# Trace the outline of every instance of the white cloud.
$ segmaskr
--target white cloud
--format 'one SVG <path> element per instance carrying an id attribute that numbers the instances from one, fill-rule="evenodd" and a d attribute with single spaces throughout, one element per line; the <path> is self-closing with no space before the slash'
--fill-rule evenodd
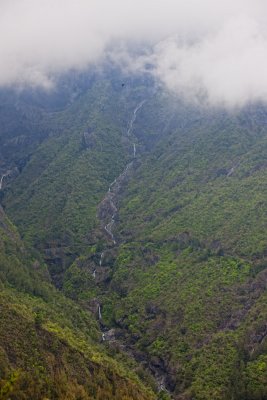
<path id="1" fill-rule="evenodd" d="M 132 62 L 132 68 L 143 68 L 146 61 L 154 65 L 153 73 L 171 89 L 194 99 L 204 94 L 209 103 L 223 103 L 229 105 L 241 105 L 248 101 L 267 100 L 267 80 L 266 76 L 267 58 L 266 20 L 267 14 L 265 1 L 261 0 L 180 0 L 0 0 L 0 85 L 27 84 L 49 87 L 53 81 L 54 75 L 72 69 L 82 69 L 93 63 L 101 62 L 107 54 L 118 62 Z M 137 45 L 145 45 L 151 48 L 150 55 L 132 59 L 130 54 L 121 51 L 129 43 Z"/>
<path id="2" fill-rule="evenodd" d="M 256 21 L 250 18 L 243 16 L 230 19 L 216 33 L 210 34 L 191 44 L 180 44 L 175 37 L 162 42 L 156 46 L 152 57 L 156 75 L 172 90 L 185 96 L 190 99 L 205 101 L 209 104 L 220 104 L 228 106 L 239 106 L 249 102 L 267 100 L 267 36 Z"/>

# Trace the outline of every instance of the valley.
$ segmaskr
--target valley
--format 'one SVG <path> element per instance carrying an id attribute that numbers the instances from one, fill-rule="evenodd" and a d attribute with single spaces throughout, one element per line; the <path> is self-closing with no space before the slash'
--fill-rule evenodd
<path id="1" fill-rule="evenodd" d="M 0 163 L 1 189 L 1 310 L 8 322 L 8 332 L 17 332 L 16 347 L 11 351 L 11 340 L 1 329 L 0 365 L 6 365 L 0 383 L 1 398 L 21 399 L 25 378 L 29 389 L 26 396 L 43 399 L 43 392 L 50 399 L 88 399 L 263 400 L 266 396 L 267 379 L 266 322 L 266 256 L 266 190 L 267 108 L 262 104 L 251 105 L 241 110 L 229 111 L 188 104 L 144 76 L 121 77 L 121 71 L 108 70 L 101 74 L 77 79 L 76 86 L 70 77 L 62 92 L 43 98 L 10 93 L 9 115 L 0 131 L 1 149 L 6 149 Z M 13 98 L 16 102 L 17 121 L 24 120 L 20 131 L 14 123 Z M 77 97 L 70 97 L 72 86 L 79 87 Z M 43 337 L 51 344 L 47 349 Z"/>

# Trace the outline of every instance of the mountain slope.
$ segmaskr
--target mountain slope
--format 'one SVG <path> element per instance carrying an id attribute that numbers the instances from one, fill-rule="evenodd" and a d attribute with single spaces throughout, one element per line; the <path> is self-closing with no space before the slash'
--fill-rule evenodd
<path id="1" fill-rule="evenodd" d="M 16 180 L 5 186 L 4 206 L 21 231 L 24 240 L 46 254 L 46 260 L 51 266 L 50 270 L 57 285 L 61 286 L 61 274 L 65 269 L 75 258 L 78 253 L 86 252 L 87 247 L 97 242 L 95 238 L 91 236 L 92 229 L 97 226 L 97 208 L 107 190 L 109 184 L 123 169 L 128 160 L 132 158 L 133 148 L 132 138 L 127 133 L 127 125 L 136 104 L 141 98 L 145 89 L 141 87 L 134 95 L 130 89 L 115 86 L 103 78 L 93 82 L 89 90 L 81 95 L 75 102 L 62 111 L 46 113 L 46 120 L 50 121 L 46 128 L 53 125 L 54 133 L 49 134 L 32 154 L 29 161 Z"/>
<path id="2" fill-rule="evenodd" d="M 34 246 L 36 257 L 45 261 L 52 281 L 62 292 L 51 291 L 51 299 L 58 298 L 72 309 L 63 311 L 64 324 L 72 320 L 69 330 L 76 333 L 76 309 L 81 324 L 90 319 L 92 347 L 102 358 L 103 350 L 95 346 L 96 336 L 104 339 L 108 352 L 122 362 L 121 369 L 126 363 L 152 386 L 150 374 L 155 376 L 161 398 L 208 400 L 258 400 L 267 397 L 266 300 L 266 223 L 267 111 L 264 105 L 253 105 L 241 110 L 229 111 L 192 106 L 157 88 L 145 79 L 135 78 L 122 87 L 118 73 L 95 77 L 68 106 L 56 111 L 43 107 L 45 137 L 29 151 L 30 157 L 18 174 L 11 175 L 5 182 L 2 192 L 5 209 L 18 228 L 28 246 Z M 39 326 L 39 314 L 30 317 L 37 333 L 44 329 L 60 338 L 70 336 L 67 331 L 56 327 L 59 310 L 55 308 L 51 316 Z M 151 396 L 145 389 L 133 389 L 135 378 L 130 377 L 129 391 L 116 396 Z M 55 360 L 64 358 L 69 349 L 63 349 L 61 355 L 54 353 Z M 120 372 L 110 381 L 122 382 Z M 44 358 L 48 357 L 42 341 L 40 347 Z M 79 326 L 78 335 L 85 335 L 84 326 Z M 102 375 L 105 362 L 98 369 Z M 141 369 L 135 368 L 134 357 Z M 85 365 L 80 357 L 77 365 Z M 28 304 L 24 296 L 21 304 Z M 75 375 L 70 365 L 69 374 Z M 68 344 L 74 340 L 71 333 Z M 80 350 L 80 341 L 74 345 Z"/>
<path id="3" fill-rule="evenodd" d="M 266 219 L 267 212 L 266 195 L 266 112 L 259 106 L 234 115 L 205 114 L 187 129 L 177 129 L 165 136 L 144 160 L 129 183 L 119 205 L 120 222 L 117 235 L 127 242 L 120 247 L 112 276 L 110 289 L 114 304 L 103 308 L 104 319 L 126 332 L 124 339 L 144 354 L 155 371 L 162 370 L 167 388 L 183 398 L 205 399 L 252 398 L 264 398 L 267 374 L 266 361 Z M 114 309 L 113 320 L 106 315 Z M 117 299 L 113 294 L 114 290 L 118 295 Z"/>
<path id="4" fill-rule="evenodd" d="M 44 398 L 63 399 L 151 399 L 155 396 L 142 385 L 133 372 L 129 372 L 134 366 L 124 366 L 125 361 L 116 362 L 108 356 L 106 349 L 99 344 L 101 336 L 93 315 L 89 311 L 84 311 L 53 288 L 48 279 L 48 272 L 45 267 L 26 250 L 15 229 L 0 208 L 0 239 L 1 253 L 0 257 L 1 279 L 0 307 L 1 311 L 0 324 L 0 399 Z"/>

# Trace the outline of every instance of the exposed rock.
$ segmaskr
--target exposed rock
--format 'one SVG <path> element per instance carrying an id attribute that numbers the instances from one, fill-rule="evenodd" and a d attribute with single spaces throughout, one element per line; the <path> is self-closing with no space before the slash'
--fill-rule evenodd
<path id="1" fill-rule="evenodd" d="M 105 333 L 105 340 L 110 341 L 115 341 L 116 339 L 116 330 L 113 328 L 111 329 L 106 332 Z"/>
<path id="2" fill-rule="evenodd" d="M 19 174 L 19 169 L 16 167 L 9 169 L 1 173 L 0 174 L 0 190 L 4 188 L 12 179 L 16 178 Z"/>
<path id="3" fill-rule="evenodd" d="M 99 308 L 100 304 L 98 300 L 95 298 L 94 298 L 87 302 L 88 309 L 92 312 L 92 313 L 96 315 L 96 317 L 98 316 Z"/>

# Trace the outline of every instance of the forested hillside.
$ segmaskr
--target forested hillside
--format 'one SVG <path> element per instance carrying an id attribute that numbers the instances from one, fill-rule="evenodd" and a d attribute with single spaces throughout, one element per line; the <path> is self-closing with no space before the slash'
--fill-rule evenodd
<path id="1" fill-rule="evenodd" d="M 1 372 L 0 387 L 0 399 L 42 399 L 46 398 L 61 399 L 152 399 L 156 397 L 141 384 L 139 379 L 134 372 L 138 367 L 134 364 L 129 362 L 124 358 L 117 362 L 107 349 L 100 345 L 102 336 L 93 314 L 87 310 L 82 309 L 72 301 L 67 299 L 51 285 L 48 271 L 45 265 L 26 249 L 19 236 L 17 231 L 0 208 L 0 244 L 1 248 L 0 265 L 1 269 L 0 320 L 0 368 Z"/>
<path id="2" fill-rule="evenodd" d="M 169 93 L 146 77 L 128 77 L 115 70 L 107 70 L 98 74 L 67 76 L 60 82 L 57 91 L 47 94 L 40 92 L 2 93 L 0 97 L 0 131 L 1 213 L 0 225 L 1 231 L 1 363 L 0 398 L 73 399 L 136 399 L 171 398 L 183 400 L 264 400 L 267 395 L 267 304 L 266 300 L 267 266 L 267 202 L 267 107 L 260 103 L 233 110 L 192 105 Z"/>

